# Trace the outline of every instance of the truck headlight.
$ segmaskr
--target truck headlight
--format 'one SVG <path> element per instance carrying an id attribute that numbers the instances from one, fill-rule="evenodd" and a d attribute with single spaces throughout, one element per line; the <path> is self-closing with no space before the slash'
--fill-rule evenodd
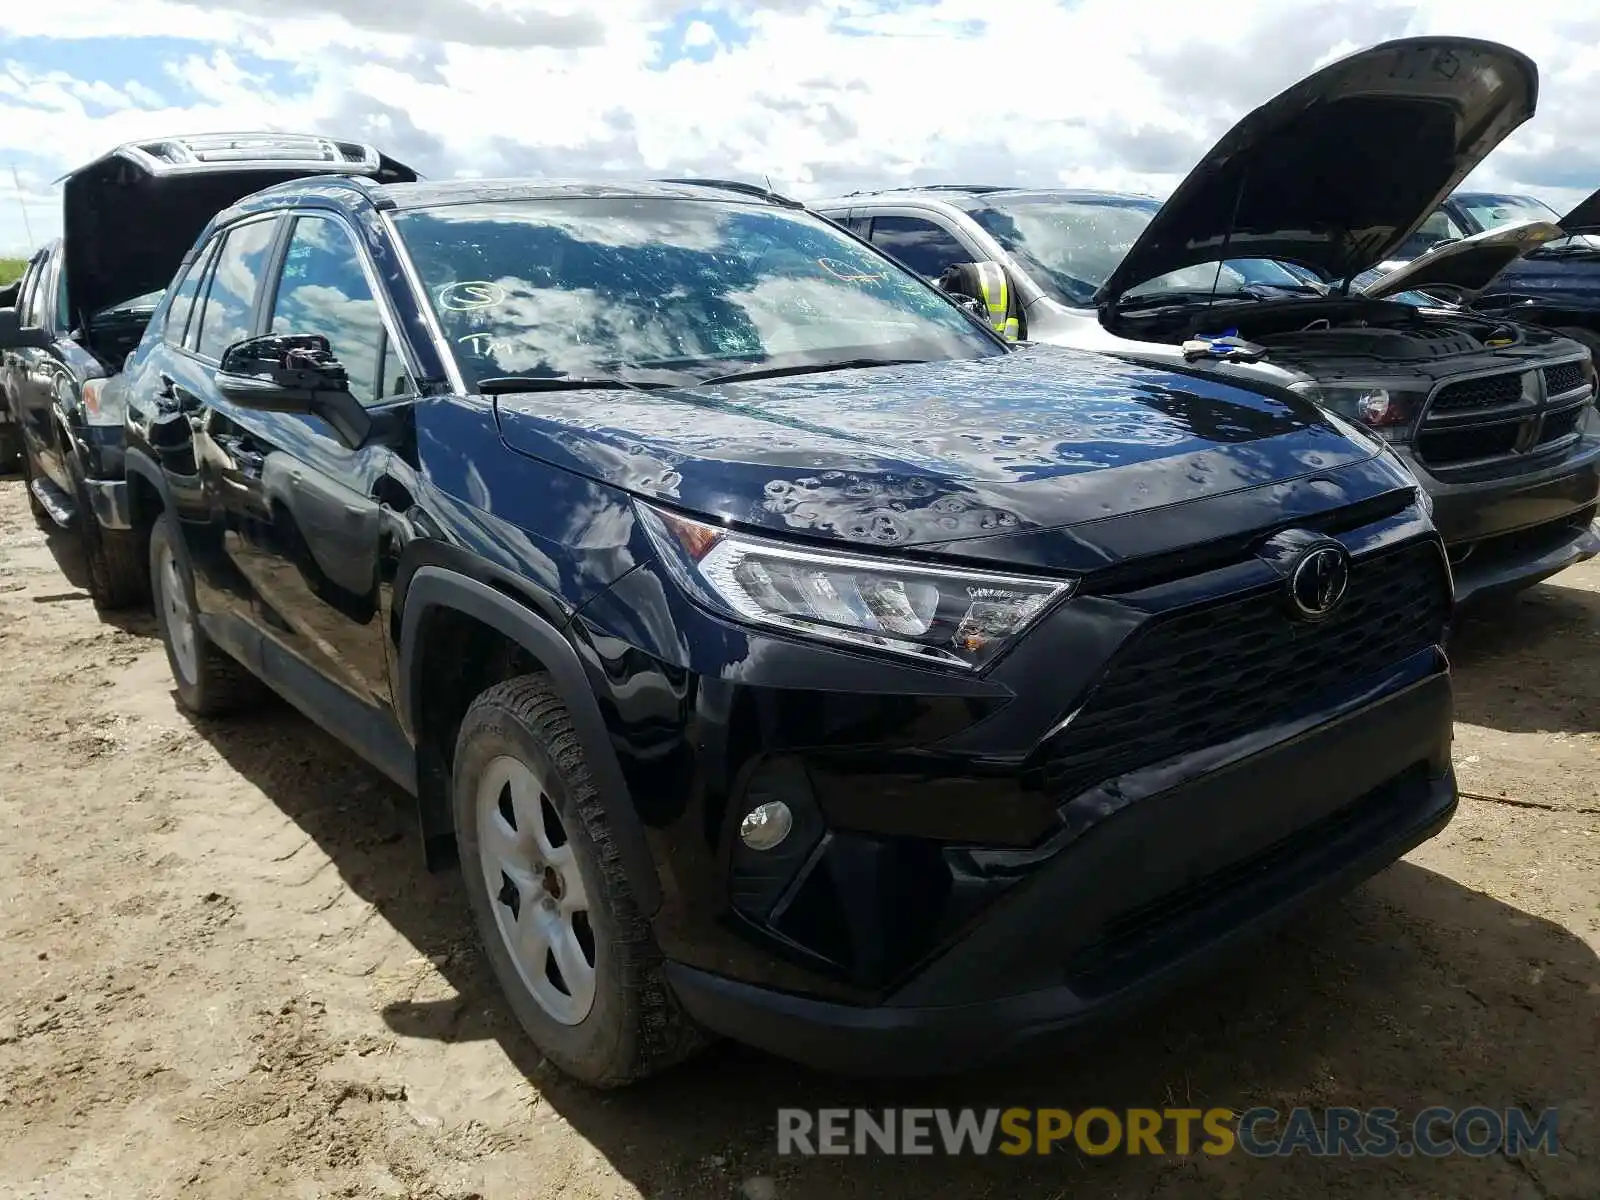
<path id="1" fill-rule="evenodd" d="M 644 525 L 669 569 L 690 594 L 712 608 L 739 620 L 804 636 L 853 644 L 978 669 L 998 658 L 1042 614 L 1073 591 L 1075 580 L 1018 577 L 817 549 L 745 534 L 640 503 L 636 505 Z"/>
<path id="2" fill-rule="evenodd" d="M 1409 439 L 1426 400 L 1426 392 L 1400 388 L 1380 383 L 1345 382 L 1338 384 L 1305 383 L 1293 385 L 1292 389 L 1335 413 L 1356 421 L 1379 437 L 1389 441 L 1403 442 Z"/>

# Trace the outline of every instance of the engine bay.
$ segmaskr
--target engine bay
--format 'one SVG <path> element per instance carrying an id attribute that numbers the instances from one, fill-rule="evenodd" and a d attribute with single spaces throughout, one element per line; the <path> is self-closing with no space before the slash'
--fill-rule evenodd
<path id="1" fill-rule="evenodd" d="M 1424 311 L 1400 302 L 1365 298 L 1331 296 L 1261 303 L 1186 304 L 1106 315 L 1106 326 L 1120 336 L 1145 341 L 1181 343 L 1189 339 L 1235 331 L 1240 339 L 1268 349 L 1270 356 L 1366 358 L 1392 363 L 1423 362 L 1496 351 L 1521 344 L 1527 335 L 1518 325 L 1457 312 Z"/>

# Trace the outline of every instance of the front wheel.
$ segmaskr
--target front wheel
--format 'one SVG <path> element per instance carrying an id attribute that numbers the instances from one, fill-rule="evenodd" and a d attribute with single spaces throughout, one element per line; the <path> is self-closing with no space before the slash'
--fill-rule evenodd
<path id="1" fill-rule="evenodd" d="M 59 528 L 32 490 L 33 477 L 32 462 L 24 447 L 22 459 L 22 473 L 30 514 L 38 528 L 48 533 L 53 532 Z"/>
<path id="2" fill-rule="evenodd" d="M 454 814 L 466 890 L 492 968 L 519 1022 L 543 1055 L 565 1073 L 592 1086 L 615 1087 L 643 1078 L 685 1057 L 703 1041 L 664 981 L 653 934 L 636 904 L 568 711 L 544 676 L 524 676 L 494 686 L 474 700 L 459 730 L 452 783 Z"/>
<path id="3" fill-rule="evenodd" d="M 138 529 L 104 529 L 96 517 L 83 477 L 74 469 L 79 529 L 92 602 L 98 611 L 112 611 L 132 607 L 145 601 L 149 595 L 148 555 Z"/>
<path id="4" fill-rule="evenodd" d="M 181 537 L 174 518 L 165 512 L 157 520 L 150 537 L 150 577 L 155 610 L 180 706 L 199 716 L 217 716 L 249 708 L 261 698 L 264 688 L 258 679 L 211 641 L 199 624 L 192 581 L 177 538 Z"/>
<path id="5" fill-rule="evenodd" d="M 10 474 L 19 470 L 23 451 L 23 444 L 19 427 L 13 423 L 0 424 L 0 474 Z M 0 404 L 4 403 L 3 397 L 0 397 Z"/>

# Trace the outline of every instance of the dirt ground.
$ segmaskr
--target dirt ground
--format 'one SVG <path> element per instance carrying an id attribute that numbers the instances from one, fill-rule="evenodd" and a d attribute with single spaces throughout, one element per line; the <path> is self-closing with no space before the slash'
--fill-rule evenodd
<path id="1" fill-rule="evenodd" d="M 1449 830 L 1355 894 L 1128 1024 L 1028 1068 L 927 1084 L 866 1084 L 819 1076 L 749 1051 L 723 1046 L 664 1078 L 623 1094 L 597 1095 L 555 1079 L 516 1029 L 476 950 L 457 876 L 424 874 L 414 834 L 393 812 L 389 784 L 287 708 L 237 722 L 193 722 L 177 712 L 151 618 L 96 619 L 69 540 L 37 532 L 13 478 L 0 482 L 0 1121 L 0 1194 L 9 1197 L 621 1197 L 790 1199 L 806 1197 L 1295 1197 L 1600 1198 L 1600 563 L 1577 569 L 1459 630 L 1457 759 L 1467 799 Z M 776 1107 L 1174 1105 L 1512 1106 L 1561 1110 L 1558 1157 L 1349 1160 L 1052 1156 L 1047 1159 L 792 1159 L 776 1155 Z"/>

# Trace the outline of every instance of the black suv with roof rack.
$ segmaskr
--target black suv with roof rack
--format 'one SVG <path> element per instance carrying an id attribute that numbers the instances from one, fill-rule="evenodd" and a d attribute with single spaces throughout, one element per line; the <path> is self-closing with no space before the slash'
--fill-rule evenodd
<path id="1" fill-rule="evenodd" d="M 1446 824 L 1455 806 L 1450 678 L 1440 647 L 1451 611 L 1450 570 L 1415 483 L 1392 457 L 1304 400 L 1055 347 L 1012 348 L 942 294 L 830 222 L 758 192 L 712 184 L 461 181 L 394 185 L 344 180 L 271 187 L 218 215 L 167 292 L 126 369 L 131 520 L 149 533 L 156 609 L 181 705 L 207 715 L 240 709 L 267 684 L 410 791 L 431 863 L 459 852 L 470 909 L 512 1010 L 546 1057 L 582 1080 L 619 1085 L 683 1057 L 711 1030 L 818 1064 L 872 1072 L 966 1067 L 1125 1004 L 1190 965 L 1383 867 Z"/>
<path id="2" fill-rule="evenodd" d="M 76 528 L 83 540 L 91 598 L 102 609 L 126 606 L 141 600 L 148 590 L 145 549 L 129 523 L 122 465 L 123 411 L 115 378 L 162 298 L 162 291 L 198 233 L 216 212 L 260 187 L 315 175 L 360 175 L 391 183 L 417 179 L 416 173 L 367 145 L 310 135 L 261 132 L 176 136 L 125 144 L 63 178 L 63 235 L 33 254 L 13 305 L 0 309 L 0 399 L 18 427 L 22 463 L 34 517 L 43 525 Z"/>

